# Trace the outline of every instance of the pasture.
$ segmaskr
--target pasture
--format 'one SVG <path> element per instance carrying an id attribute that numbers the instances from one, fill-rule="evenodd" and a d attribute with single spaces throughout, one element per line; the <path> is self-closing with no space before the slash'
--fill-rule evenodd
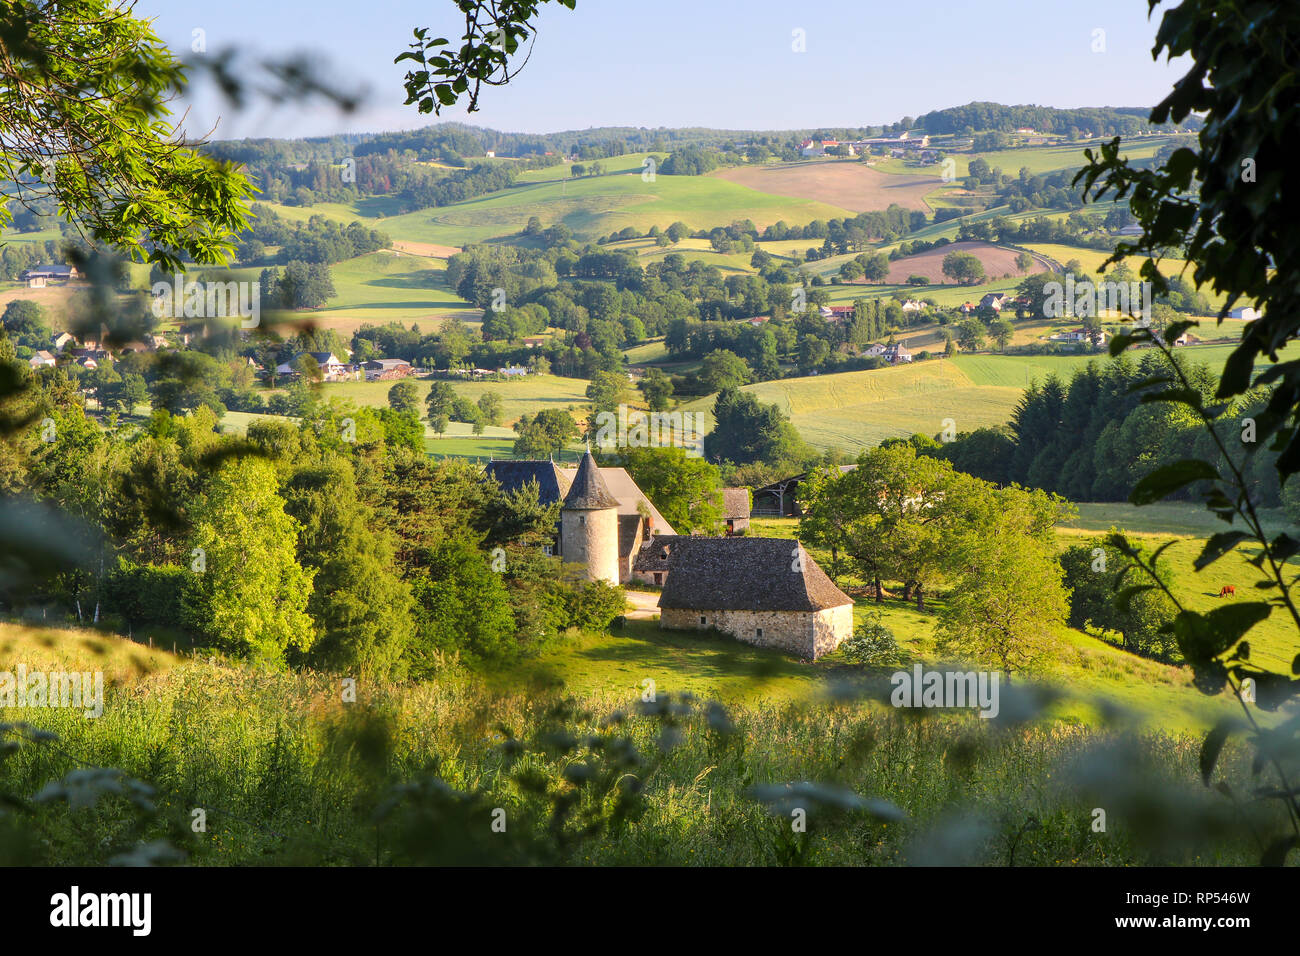
<path id="1" fill-rule="evenodd" d="M 664 153 L 646 152 L 648 153 L 630 153 L 598 160 L 604 171 L 602 175 L 618 175 L 634 172 L 638 175 L 650 168 L 645 164 L 648 158 L 654 159 L 656 169 L 668 155 Z M 555 182 L 565 179 L 572 180 L 571 171 L 572 162 L 563 161 L 550 166 L 521 172 L 515 182 L 522 184 L 529 184 Z M 579 160 L 579 164 L 589 168 L 592 161 Z"/>
<path id="2" fill-rule="evenodd" d="M 337 296 L 319 310 L 300 310 L 293 313 L 294 318 L 338 331 L 346 337 L 364 324 L 380 325 L 396 320 L 406 326 L 417 325 L 424 332 L 433 332 L 446 317 L 455 316 L 470 324 L 478 322 L 482 313 L 455 295 L 444 283 L 445 260 L 393 250 L 379 251 L 334 264 L 329 268 Z"/>
<path id="3" fill-rule="evenodd" d="M 1023 392 L 1032 382 L 1041 383 L 1053 374 L 1065 380 L 1090 361 L 1109 362 L 1108 352 L 1067 355 L 1010 355 L 971 353 L 878 369 L 788 378 L 744 386 L 764 403 L 775 404 L 788 415 L 801 436 L 816 448 L 836 447 L 852 455 L 889 437 L 906 437 L 915 433 L 933 435 L 942 430 L 944 419 L 952 419 L 959 431 L 1006 424 Z M 1231 350 L 1231 345 L 1207 345 L 1182 347 L 1178 353 L 1219 371 Z M 705 430 L 712 429 L 713 395 L 683 403 L 682 410 L 705 413 Z M 913 333 L 916 346 L 938 348 L 940 338 L 933 329 Z"/>
<path id="4" fill-rule="evenodd" d="M 952 418 L 960 431 L 1005 423 L 1021 394 L 1021 387 L 977 385 L 960 367 L 947 359 L 886 368 L 777 380 L 743 387 L 764 403 L 775 404 L 786 413 L 803 438 L 817 448 L 838 447 L 852 455 L 889 437 L 905 437 L 917 432 L 932 435 L 942 430 L 944 419 Z M 681 406 L 684 411 L 705 412 L 705 429 L 712 429 L 712 395 Z"/>
<path id="5" fill-rule="evenodd" d="M 1027 271 L 1022 271 L 1016 261 L 1020 253 L 1013 249 L 986 242 L 957 242 L 893 261 L 890 266 L 887 282 L 898 284 L 905 284 L 909 277 L 914 275 L 927 277 L 933 284 L 943 284 L 952 282 L 942 272 L 942 262 L 949 254 L 960 253 L 972 255 L 979 260 L 989 278 L 1010 276 L 1019 278 L 1032 273 L 1046 271 L 1048 267 L 1042 262 L 1036 260 Z"/>
<path id="6" fill-rule="evenodd" d="M 1096 701 L 1104 701 L 1130 712 L 1143 726 L 1168 732 L 1201 731 L 1239 706 L 1225 693 L 1209 698 L 1192 686 L 1190 670 L 1133 655 L 1117 647 L 1117 636 L 1057 627 L 1036 680 L 1070 690 L 1076 697 L 1057 706 L 1056 717 L 1087 723 L 1097 722 Z M 1121 503 L 1102 502 L 1079 505 L 1079 517 L 1062 524 L 1057 533 L 1062 550 L 1116 527 L 1154 546 L 1174 539 L 1165 556 L 1173 574 L 1173 591 L 1184 605 L 1205 612 L 1228 600 L 1217 596 L 1222 583 L 1235 584 L 1242 593 L 1258 578 L 1258 571 L 1247 563 L 1253 551 L 1244 545 L 1198 575 L 1191 565 L 1210 534 L 1226 526 L 1195 503 L 1164 502 L 1141 508 Z M 860 624 L 867 614 L 879 613 L 908 656 L 935 663 L 943 659 L 933 637 L 937 616 L 946 604 L 943 592 L 928 599 L 925 613 L 895 596 L 878 605 L 869 598 L 859 600 L 853 615 Z M 1298 644 L 1296 627 L 1282 610 L 1251 630 L 1252 658 L 1275 670 L 1289 672 Z M 798 518 L 764 518 L 751 521 L 751 534 L 772 537 L 797 537 Z M 851 590 L 861 583 L 851 572 L 836 582 Z M 1269 512 L 1270 529 L 1286 528 L 1281 514 Z M 826 567 L 828 556 L 813 548 L 814 557 Z M 833 663 L 840 655 L 836 653 L 822 660 Z M 1291 561 L 1299 572 L 1300 561 Z"/>
<path id="7" fill-rule="evenodd" d="M 856 690 L 818 707 L 829 678 L 852 675 L 828 660 L 805 666 L 733 645 L 723 648 L 691 634 L 657 633 L 649 623 L 620 635 L 563 637 L 532 666 L 504 670 L 495 687 L 452 663 L 425 685 L 362 682 L 363 708 L 341 706 L 333 675 L 254 671 L 220 659 L 182 658 L 177 666 L 106 689 L 104 716 L 92 722 L 58 709 L 20 710 L 15 716 L 59 735 L 58 747 L 21 747 L 6 762 L 9 787 L 28 795 L 83 763 L 117 769 L 157 787 L 160 812 L 194 865 L 465 863 L 519 862 L 495 835 L 475 842 L 470 825 L 435 828 L 435 839 L 403 840 L 404 825 L 428 833 L 426 808 L 452 806 L 414 793 L 412 812 L 374 823 L 391 784 L 415 778 L 431 769 L 453 791 L 480 793 L 486 807 L 510 805 L 511 833 L 537 849 L 525 862 L 628 865 L 895 864 L 958 861 L 1004 865 L 1013 844 L 1019 864 L 1135 864 L 1151 853 L 1122 826 L 1107 840 L 1088 839 L 1080 826 L 1093 802 L 1068 784 L 1071 761 L 1105 740 L 1069 714 L 1006 731 L 969 715 L 897 714 Z M 555 713 L 571 715 L 561 726 L 579 739 L 613 734 L 636 749 L 645 798 L 632 823 L 584 836 L 572 825 L 557 851 L 550 794 L 571 761 L 558 754 Z M 792 847 L 785 827 L 751 792 L 755 783 L 809 780 L 860 791 L 905 809 L 908 818 L 887 823 L 819 814 L 807 841 Z M 35 808 L 41 864 L 105 863 L 114 844 L 85 838 L 84 814 L 52 800 Z M 1144 738 L 1148 779 L 1194 779 L 1199 740 L 1175 733 Z M 636 710 L 645 679 L 654 679 L 660 696 L 682 688 L 717 689 L 729 705 L 724 715 L 686 704 L 667 721 Z M 989 835 L 967 851 L 943 848 L 934 833 L 955 810 L 988 822 Z M 1188 863 L 1244 863 L 1253 858 L 1248 836 L 1235 834 L 1230 846 L 1204 845 L 1186 853 Z M 527 787 L 502 771 L 503 728 L 522 744 L 526 768 L 547 787 Z M 1182 718 L 1175 705 L 1181 687 L 1152 688 L 1171 728 Z M 188 839 L 189 807 L 209 808 L 208 838 Z M 133 821 L 106 800 L 96 810 L 105 827 L 124 829 Z M 80 632 L 31 628 L 24 636 L 73 642 Z M 1235 775 L 1249 771 L 1231 743 L 1222 762 Z M 375 766 L 376 738 L 385 742 L 386 764 Z M 80 670 L 98 666 L 95 654 L 82 652 Z M 1197 786 L 1195 800 L 1221 800 Z M 1098 681 L 1121 675 L 1117 663 Z M 602 693 L 582 690 L 593 683 L 610 688 Z M 731 693 L 726 670 L 738 671 Z"/>
<path id="8" fill-rule="evenodd" d="M 533 414 L 543 409 L 552 408 L 565 410 L 575 406 L 575 418 L 581 418 L 580 408 L 588 403 L 585 393 L 588 384 L 586 380 L 548 375 L 529 375 L 502 381 L 464 381 L 448 380 L 456 394 L 475 402 L 483 393 L 491 391 L 500 394 L 503 400 L 503 426 L 509 426 L 524 413 Z M 360 406 L 383 407 L 388 405 L 387 394 L 395 382 L 389 381 L 323 383 L 320 394 L 323 400 L 340 399 Z M 433 379 L 407 378 L 418 387 L 421 406 L 425 401 Z"/>
<path id="9" fill-rule="evenodd" d="M 799 223 L 846 216 L 846 210 L 823 202 L 773 195 L 710 176 L 659 176 L 646 183 L 637 171 L 618 174 L 521 185 L 456 204 L 389 217 L 377 222 L 366 222 L 396 239 L 457 246 L 520 233 L 531 216 L 537 216 L 545 227 L 563 222 L 579 239 L 593 239 L 631 226 L 643 233 L 656 224 L 663 229 L 679 219 L 694 229 L 708 228 L 740 219 L 752 219 L 760 229 L 779 220 Z"/>

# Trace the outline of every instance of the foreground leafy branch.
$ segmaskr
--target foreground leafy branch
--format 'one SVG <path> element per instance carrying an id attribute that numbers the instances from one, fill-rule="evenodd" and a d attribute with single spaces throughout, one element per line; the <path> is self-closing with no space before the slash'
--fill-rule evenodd
<path id="1" fill-rule="evenodd" d="M 440 114 L 443 108 L 455 105 L 462 95 L 468 95 L 467 112 L 476 112 L 482 86 L 502 86 L 512 80 L 527 63 L 537 30 L 534 22 L 541 5 L 552 0 L 457 0 L 457 6 L 464 16 L 465 25 L 462 44 L 458 50 L 451 49 L 449 40 L 441 37 L 430 39 L 428 28 L 416 28 L 410 49 L 396 57 L 395 63 L 409 61 L 417 65 L 405 77 L 406 105 L 417 104 L 419 112 Z M 510 60 L 527 41 L 529 49 L 522 63 L 512 69 Z M 577 0 L 553 0 L 572 11 Z"/>

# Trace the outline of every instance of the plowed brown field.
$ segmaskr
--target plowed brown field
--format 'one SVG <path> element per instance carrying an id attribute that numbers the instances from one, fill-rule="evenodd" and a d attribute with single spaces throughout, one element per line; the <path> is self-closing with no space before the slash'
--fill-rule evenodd
<path id="1" fill-rule="evenodd" d="M 710 174 L 762 192 L 819 201 L 857 212 L 882 211 L 893 203 L 911 210 L 930 211 L 922 197 L 944 184 L 940 178 L 882 173 L 855 161 L 836 162 L 819 161 L 779 165 L 730 168 Z"/>

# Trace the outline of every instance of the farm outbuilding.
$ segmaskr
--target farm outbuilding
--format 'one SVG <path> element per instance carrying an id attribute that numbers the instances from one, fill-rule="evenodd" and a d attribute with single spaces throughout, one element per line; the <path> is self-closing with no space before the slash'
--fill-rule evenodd
<path id="1" fill-rule="evenodd" d="M 659 602 L 661 628 L 691 630 L 716 629 L 747 644 L 778 649 L 812 660 L 834 650 L 853 631 L 853 601 L 834 584 L 802 546 L 794 539 L 690 536 L 677 538 L 667 546 L 667 579 Z"/>

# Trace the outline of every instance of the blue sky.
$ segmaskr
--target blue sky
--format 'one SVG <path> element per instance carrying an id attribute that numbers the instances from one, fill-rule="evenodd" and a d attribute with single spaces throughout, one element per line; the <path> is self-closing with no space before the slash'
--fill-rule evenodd
<path id="1" fill-rule="evenodd" d="M 1170 89 L 1181 64 L 1155 63 L 1150 55 L 1160 11 L 1149 21 L 1144 0 L 658 0 L 579 0 L 576 11 L 545 5 L 532 60 L 512 86 L 488 90 L 478 113 L 448 112 L 443 116 L 508 131 L 542 132 L 610 125 L 779 129 L 873 125 L 975 100 L 1064 106 L 1151 106 Z M 318 135 L 414 128 L 434 121 L 402 105 L 404 68 L 391 61 L 408 44 L 412 28 L 427 25 L 435 35 L 457 37 L 458 16 L 450 0 L 206 0 L 139 0 L 136 15 L 155 19 L 155 29 L 178 53 L 188 53 L 196 28 L 204 31 L 210 53 L 227 45 L 267 54 L 309 50 L 320 56 L 331 78 L 371 90 L 367 107 L 346 117 L 329 106 L 260 106 L 237 115 L 208 96 L 195 96 L 186 126 L 194 134 L 216 125 L 215 138 Z M 806 52 L 792 50 L 795 30 L 803 30 Z M 1096 30 L 1104 31 L 1104 52 L 1094 52 Z"/>

